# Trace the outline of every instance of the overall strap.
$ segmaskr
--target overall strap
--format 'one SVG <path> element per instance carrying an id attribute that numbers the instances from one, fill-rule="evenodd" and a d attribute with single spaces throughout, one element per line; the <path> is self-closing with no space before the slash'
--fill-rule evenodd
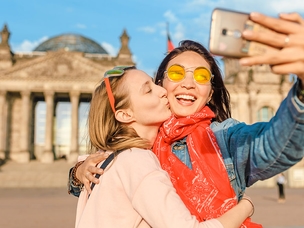
<path id="1" fill-rule="evenodd" d="M 116 156 L 121 152 L 124 150 L 120 150 L 116 152 L 114 152 L 111 154 L 109 156 L 102 164 L 100 167 L 101 169 L 105 170 L 105 169 L 114 158 Z M 95 185 L 95 183 L 92 183 L 91 185 L 91 189 L 92 191 Z M 100 174 L 96 174 L 95 177 L 98 179 L 100 176 Z"/>

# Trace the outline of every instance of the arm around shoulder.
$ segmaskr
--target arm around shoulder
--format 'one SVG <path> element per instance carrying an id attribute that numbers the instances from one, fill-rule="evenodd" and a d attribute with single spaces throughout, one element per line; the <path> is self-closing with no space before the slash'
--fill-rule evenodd
<path id="1" fill-rule="evenodd" d="M 158 162 L 151 158 L 151 161 L 145 164 L 145 167 L 151 166 L 150 167 L 154 166 L 154 170 L 143 176 L 132 196 L 131 201 L 134 208 L 151 227 L 178 228 L 238 228 L 242 223 L 250 214 L 252 210 L 252 206 L 247 202 L 242 202 L 242 204 L 236 206 L 229 211 L 230 215 L 229 214 L 219 219 L 212 219 L 207 221 L 201 222 L 198 221 L 195 216 L 191 215 L 189 211 L 180 198 L 172 184 L 168 175 L 164 170 L 162 170 Z M 234 218 L 230 218 L 233 214 Z"/>

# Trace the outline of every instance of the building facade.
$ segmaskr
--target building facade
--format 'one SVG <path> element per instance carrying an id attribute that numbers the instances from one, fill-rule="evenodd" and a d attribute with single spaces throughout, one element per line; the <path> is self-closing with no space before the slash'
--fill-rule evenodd
<path id="1" fill-rule="evenodd" d="M 65 34 L 51 38 L 39 45 L 31 53 L 13 53 L 9 44 L 10 33 L 6 24 L 1 31 L 0 56 L 0 159 L 9 159 L 21 163 L 27 163 L 31 160 L 37 160 L 43 163 L 51 163 L 64 156 L 71 163 L 75 162 L 78 155 L 87 151 L 82 139 L 83 130 L 82 105 L 88 105 L 95 87 L 101 81 L 105 71 L 117 65 L 134 65 L 131 52 L 128 46 L 129 38 L 125 30 L 120 37 L 121 47 L 117 56 L 110 56 L 104 48 L 91 39 L 75 34 Z M 240 67 L 237 60 L 224 58 L 225 70 L 225 83 L 231 96 L 232 117 L 249 124 L 259 121 L 267 121 L 272 117 L 291 87 L 293 82 L 288 75 L 274 75 L 268 66 Z M 304 160 L 287 171 L 289 187 L 304 187 Z M 257 186 L 271 187 L 275 185 L 275 179 L 271 179 L 257 183 Z M 64 115 L 57 111 L 62 103 L 69 105 L 63 112 L 68 112 Z M 60 135 L 60 124 L 69 126 Z M 60 144 L 56 141 L 56 137 L 63 139 L 64 143 Z"/>
<path id="2" fill-rule="evenodd" d="M 74 162 L 79 154 L 79 107 L 81 102 L 89 102 L 95 87 L 102 79 L 105 71 L 117 65 L 134 65 L 131 52 L 128 46 L 129 38 L 126 31 L 124 30 L 120 38 L 122 44 L 117 56 L 111 56 L 98 44 L 92 40 L 82 36 L 74 34 L 65 34 L 51 38 L 38 46 L 33 52 L 27 53 L 13 53 L 9 44 L 9 39 L 10 33 L 6 24 L 1 32 L 0 55 L 0 159 L 8 159 L 22 163 L 27 163 L 32 159 L 36 159 L 44 163 L 51 163 L 58 158 L 58 153 L 55 153 L 56 145 L 54 142 L 54 136 L 56 133 L 56 111 L 57 105 L 61 102 L 70 102 L 70 139 L 68 152 L 64 154 L 68 161 Z M 35 137 L 39 136 L 39 132 L 35 126 L 37 115 L 36 107 L 39 102 L 43 102 L 45 107 L 44 112 L 45 119 L 41 123 L 44 130 L 44 141 L 43 145 L 35 145 Z"/>

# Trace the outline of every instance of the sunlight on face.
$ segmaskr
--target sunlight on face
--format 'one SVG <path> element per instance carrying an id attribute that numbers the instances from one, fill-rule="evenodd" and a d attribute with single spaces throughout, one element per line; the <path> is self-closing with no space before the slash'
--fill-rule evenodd
<path id="1" fill-rule="evenodd" d="M 132 70 L 126 74 L 126 81 L 130 95 L 131 105 L 133 111 L 136 119 L 137 123 L 144 126 L 148 126 L 155 125 L 160 126 L 164 121 L 170 117 L 171 113 L 169 107 L 169 103 L 167 97 L 167 93 L 165 89 L 153 83 L 153 79 L 144 72 L 139 70 Z"/>
<path id="2" fill-rule="evenodd" d="M 205 84 L 204 85 L 196 83 L 193 78 L 193 72 L 186 72 L 186 77 L 183 81 L 179 82 L 172 82 L 166 78 L 165 78 L 163 82 L 163 86 L 167 91 L 170 104 L 171 110 L 176 116 L 187 116 L 195 113 L 201 110 L 206 104 L 210 99 L 212 95 L 212 90 L 211 83 Z M 185 51 L 168 62 L 167 69 L 174 64 L 178 64 L 183 66 L 187 69 L 194 69 L 201 66 L 208 68 L 210 71 L 210 67 L 207 61 L 200 55 L 194 52 L 190 51 Z"/>

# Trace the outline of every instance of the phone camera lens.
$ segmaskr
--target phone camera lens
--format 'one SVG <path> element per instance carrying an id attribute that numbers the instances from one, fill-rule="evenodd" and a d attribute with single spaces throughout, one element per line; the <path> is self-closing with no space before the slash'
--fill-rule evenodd
<path id="1" fill-rule="evenodd" d="M 234 37 L 237 38 L 241 38 L 242 35 L 240 31 L 236 30 L 235 30 L 233 34 Z"/>
<path id="2" fill-rule="evenodd" d="M 227 35 L 227 29 L 222 29 L 222 35 Z"/>

